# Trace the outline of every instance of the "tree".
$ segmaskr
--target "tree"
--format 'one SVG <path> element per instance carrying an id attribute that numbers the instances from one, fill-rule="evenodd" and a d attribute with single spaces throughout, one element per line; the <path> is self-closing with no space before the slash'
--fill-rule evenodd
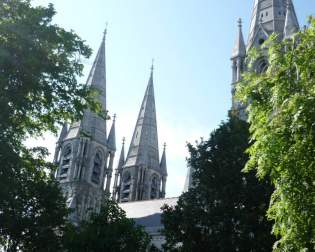
<path id="1" fill-rule="evenodd" d="M 314 107 L 315 97 L 315 20 L 311 18 L 309 27 L 292 38 L 279 43 L 278 37 L 274 36 L 265 44 L 263 50 L 253 51 L 249 60 L 250 66 L 267 51 L 269 63 L 267 71 L 261 74 L 257 74 L 253 71 L 246 74 L 238 90 L 238 96 L 248 107 L 251 137 L 255 141 L 249 149 L 250 159 L 246 166 L 247 170 L 257 169 L 258 177 L 270 180 L 275 187 L 268 212 L 268 217 L 275 222 L 272 230 L 275 235 L 280 236 L 280 240 L 275 245 L 275 251 L 315 251 L 315 137 L 315 111 Z"/>
<path id="2" fill-rule="evenodd" d="M 127 218 L 125 212 L 119 207 L 117 203 L 106 198 L 105 197 L 99 214 L 92 213 L 90 219 L 81 223 L 79 228 L 71 226 L 69 226 L 64 238 L 66 251 L 83 252 L 89 251 L 92 252 L 106 251 L 111 252 L 125 251 L 136 252 L 147 251 L 151 239 L 141 226 L 136 226 L 134 221 Z"/>
<path id="3" fill-rule="evenodd" d="M 58 26 L 51 23 L 55 12 L 53 6 L 43 7 L 32 7 L 29 0 L 5 0 L 0 2 L 0 127 L 0 245 L 4 246 L 10 251 L 22 250 L 27 251 L 57 251 L 60 246 L 60 238 L 67 214 L 63 198 L 55 181 L 45 171 L 53 169 L 52 165 L 45 162 L 47 151 L 42 148 L 28 149 L 23 145 L 23 141 L 30 136 L 40 136 L 45 130 L 56 132 L 58 124 L 66 120 L 74 120 L 82 116 L 84 110 L 89 107 L 96 111 L 100 111 L 99 105 L 94 102 L 94 92 L 87 87 L 78 83 L 76 78 L 82 74 L 83 66 L 80 59 L 90 56 L 91 50 L 73 31 L 69 32 Z"/>
<path id="4" fill-rule="evenodd" d="M 0 197 L 1 201 L 0 208 L 0 235 L 2 238 L 0 244 L 4 246 L 7 251 L 60 251 L 61 245 L 61 240 L 68 213 L 65 205 L 65 201 L 55 180 L 47 175 L 44 170 L 48 168 L 44 159 L 47 154 L 45 149 L 37 148 L 33 150 L 23 150 L 23 154 L 21 157 L 7 148 L 5 155 L 1 155 L 1 164 L 5 163 L 5 167 L 1 166 L 1 184 Z M 2 144 L 0 147 L 2 152 L 3 147 Z"/>
<path id="5" fill-rule="evenodd" d="M 194 172 L 193 177 L 193 187 L 179 198 L 178 204 L 174 207 L 164 206 L 162 217 L 162 221 L 165 227 L 164 232 L 166 239 L 165 249 L 171 251 L 270 251 L 274 240 L 271 234 L 271 224 L 266 221 L 265 215 L 272 188 L 267 182 L 260 184 L 253 173 L 241 173 L 249 157 L 244 153 L 248 146 L 248 124 L 232 116 L 227 122 L 222 124 L 211 135 L 208 141 L 202 141 L 195 146 L 188 145 L 190 156 L 188 164 Z"/>

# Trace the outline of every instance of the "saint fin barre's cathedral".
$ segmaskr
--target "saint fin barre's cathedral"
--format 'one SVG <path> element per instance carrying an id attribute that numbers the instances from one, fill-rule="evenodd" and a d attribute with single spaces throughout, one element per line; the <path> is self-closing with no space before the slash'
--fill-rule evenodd
<path id="1" fill-rule="evenodd" d="M 110 188 L 113 171 L 113 164 L 116 150 L 115 127 L 115 115 L 108 136 L 107 134 L 106 119 L 88 110 L 86 110 L 81 121 L 72 124 L 68 130 L 68 125 L 64 125 L 57 143 L 55 154 L 55 161 L 59 166 L 56 176 L 66 197 L 68 207 L 74 210 L 71 216 L 71 219 L 75 224 L 88 217 L 90 208 L 97 212 L 100 207 L 102 197 L 110 194 Z M 165 197 L 167 173 L 165 147 L 160 161 L 157 128 L 153 80 L 153 67 L 152 65 L 150 78 L 141 107 L 132 139 L 126 160 L 124 153 L 124 143 L 122 148 L 118 165 L 115 174 L 112 198 L 120 202 L 124 202 L 159 199 Z M 102 42 L 87 80 L 87 84 L 97 90 L 99 94 L 97 100 L 101 103 L 102 107 L 106 112 L 106 89 L 105 32 Z"/>
<path id="2" fill-rule="evenodd" d="M 135 219 L 136 223 L 143 225 L 153 238 L 153 243 L 160 248 L 164 240 L 159 230 L 163 227 L 160 220 L 161 208 L 164 204 L 175 206 L 178 198 L 165 198 L 165 193 L 167 174 L 165 144 L 161 160 L 159 157 L 159 151 L 156 116 L 153 80 L 153 66 L 149 81 L 140 110 L 126 159 L 123 144 L 115 174 L 112 192 L 112 198 L 120 202 L 120 206 L 125 210 L 128 217 Z M 75 224 L 88 217 L 89 209 L 99 211 L 102 195 L 110 195 L 110 187 L 113 170 L 113 163 L 116 149 L 115 128 L 115 117 L 112 123 L 110 131 L 107 137 L 106 120 L 91 112 L 86 110 L 82 120 L 70 126 L 64 125 L 57 143 L 54 161 L 59 167 L 56 176 L 67 199 L 68 207 L 74 210 L 70 218 Z M 238 23 L 238 34 L 231 58 L 232 64 L 232 110 L 237 112 L 240 118 L 246 120 L 247 116 L 244 105 L 240 103 L 233 97 L 237 83 L 241 80 L 241 76 L 247 67 L 245 61 L 248 52 L 251 48 L 261 46 L 273 32 L 279 35 L 279 39 L 289 39 L 300 30 L 299 25 L 292 0 L 254 0 L 254 6 L 247 45 L 244 41 L 241 19 Z M 98 100 L 106 112 L 106 82 L 105 59 L 105 34 L 86 84 L 91 86 L 99 91 Z M 260 58 L 253 67 L 258 73 L 266 70 L 268 63 L 266 58 Z M 192 171 L 188 170 L 184 191 L 188 190 L 192 182 Z"/>

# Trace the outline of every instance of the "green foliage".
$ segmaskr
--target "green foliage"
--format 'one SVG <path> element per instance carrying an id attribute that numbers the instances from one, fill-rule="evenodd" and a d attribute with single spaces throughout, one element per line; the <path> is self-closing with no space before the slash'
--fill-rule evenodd
<path id="1" fill-rule="evenodd" d="M 58 26 L 51 23 L 55 12 L 52 5 L 45 7 L 32 7 L 29 0 L 5 0 L 0 2 L 0 127 L 0 245 L 4 246 L 10 251 L 59 251 L 63 230 L 68 212 L 58 186 L 54 180 L 46 171 L 53 172 L 53 165 L 45 162 L 47 152 L 44 148 L 28 149 L 23 145 L 23 141 L 29 136 L 38 136 L 47 130 L 55 132 L 58 123 L 79 118 L 89 105 L 93 110 L 99 107 L 93 99 L 95 92 L 82 85 L 78 84 L 76 78 L 82 74 L 81 58 L 90 56 L 92 50 L 72 31 L 68 32 Z"/>
<path id="2" fill-rule="evenodd" d="M 271 234 L 271 224 L 266 221 L 265 214 L 268 207 L 268 203 L 272 188 L 267 182 L 260 184 L 252 171 L 245 174 L 241 172 L 249 158 L 244 152 L 249 147 L 248 140 L 249 135 L 247 123 L 232 117 L 212 133 L 209 140 L 200 142 L 196 147 L 189 145 L 190 157 L 187 162 L 194 172 L 194 186 L 180 197 L 178 203 L 175 207 L 164 206 L 162 218 L 165 228 L 164 232 L 167 242 L 165 247 L 167 251 L 246 251 L 271 251 L 274 238 Z"/>
<path id="3" fill-rule="evenodd" d="M 315 245 L 315 111 L 315 20 L 310 18 L 310 25 L 306 30 L 299 33 L 293 38 L 280 43 L 274 35 L 265 46 L 265 50 L 260 50 L 250 57 L 250 62 L 255 62 L 259 56 L 267 56 L 269 63 L 269 69 L 264 73 L 257 75 L 254 71 L 246 74 L 238 90 L 238 95 L 241 100 L 248 105 L 250 128 L 253 144 L 249 149 L 250 158 L 245 170 L 257 169 L 258 177 L 270 179 L 275 186 L 275 190 L 272 196 L 268 213 L 268 217 L 275 222 L 272 230 L 275 235 L 280 236 L 280 240 L 274 246 L 274 251 L 315 251 Z"/>
<path id="4" fill-rule="evenodd" d="M 47 153 L 44 149 L 38 148 L 31 150 L 23 149 L 22 156 L 18 155 L 5 145 L 0 145 L 0 153 L 6 153 L 0 155 L 0 164 L 6 164 L 0 168 L 0 181 L 1 185 L 0 196 L 1 201 L 0 208 L 0 244 L 6 247 L 10 251 L 58 251 L 61 247 L 61 237 L 68 213 L 65 205 L 65 201 L 54 179 L 46 175 L 43 169 L 47 169 L 47 163 L 43 160 Z"/>
<path id="5" fill-rule="evenodd" d="M 34 134 L 40 134 L 45 130 L 56 130 L 55 125 L 67 119 L 74 119 L 80 117 L 88 104 L 93 103 L 93 100 L 89 98 L 90 92 L 87 87 L 78 84 L 76 77 L 81 76 L 83 68 L 81 57 L 90 57 L 91 51 L 75 33 L 66 31 L 56 25 L 51 24 L 55 11 L 52 5 L 48 7 L 31 7 L 29 0 L 0 1 L 0 91 L 0 105 L 1 109 L 0 120 L 0 126 L 1 138 L 25 137 L 25 133 Z"/>
<path id="6" fill-rule="evenodd" d="M 142 227 L 136 226 L 133 220 L 127 218 L 124 211 L 113 201 L 106 199 L 105 198 L 99 214 L 92 214 L 90 220 L 81 223 L 79 228 L 69 226 L 64 238 L 65 242 L 66 251 L 73 252 L 87 251 L 92 252 L 106 251 L 111 252 L 125 251 L 136 252 L 147 251 L 150 241 L 149 237 Z"/>

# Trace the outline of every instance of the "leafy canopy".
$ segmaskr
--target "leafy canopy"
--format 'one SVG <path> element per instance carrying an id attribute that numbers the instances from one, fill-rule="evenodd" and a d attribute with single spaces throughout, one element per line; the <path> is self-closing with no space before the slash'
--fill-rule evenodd
<path id="1" fill-rule="evenodd" d="M 178 204 L 174 207 L 164 206 L 162 220 L 165 226 L 164 233 L 167 241 L 165 247 L 167 251 L 265 251 L 270 251 L 274 240 L 271 234 L 271 224 L 266 221 L 265 214 L 272 188 L 266 181 L 260 185 L 253 172 L 244 174 L 242 171 L 249 157 L 244 151 L 249 147 L 248 140 L 249 135 L 247 123 L 231 116 L 227 122 L 223 123 L 211 135 L 209 140 L 200 142 L 196 146 L 188 145 L 190 154 L 188 163 L 193 171 L 193 187 L 179 198 Z"/>
<path id="2" fill-rule="evenodd" d="M 29 0 L 6 0 L 0 2 L 0 105 L 1 109 L 0 118 L 0 139 L 8 141 L 24 139 L 27 133 L 31 135 L 40 134 L 45 130 L 56 131 L 56 123 L 62 122 L 66 119 L 71 119 L 82 116 L 83 111 L 90 104 L 95 105 L 88 87 L 77 83 L 77 77 L 82 75 L 83 66 L 81 62 L 81 57 L 90 57 L 91 51 L 73 31 L 66 31 L 62 28 L 52 23 L 52 19 L 55 14 L 55 10 L 51 4 L 47 7 L 32 7 Z"/>
<path id="3" fill-rule="evenodd" d="M 64 238 L 66 246 L 66 250 L 75 252 L 86 251 L 97 252 L 102 251 L 107 252 L 115 252 L 126 251 L 130 252 L 134 251 L 141 252 L 141 251 L 146 252 L 150 242 L 150 238 L 141 226 L 136 226 L 133 220 L 127 218 L 125 212 L 120 208 L 116 202 L 109 200 L 105 197 L 99 214 L 92 213 L 90 220 L 82 222 L 78 228 L 70 226 Z"/>
<path id="4" fill-rule="evenodd" d="M 29 136 L 37 136 L 48 130 L 55 132 L 57 124 L 66 120 L 73 120 L 81 116 L 85 108 L 91 105 L 94 110 L 99 106 L 93 101 L 93 92 L 77 82 L 77 77 L 81 76 L 83 67 L 81 59 L 90 56 L 92 50 L 72 31 L 67 31 L 56 25 L 52 24 L 52 19 L 55 14 L 54 6 L 42 7 L 32 7 L 29 0 L 2 0 L 0 5 L 0 168 L 0 244 L 10 251 L 59 251 L 61 244 L 61 238 L 68 213 L 62 196 L 58 186 L 52 177 L 46 174 L 44 170 L 53 169 L 52 164 L 46 163 L 47 150 L 42 148 L 28 149 L 23 145 L 23 141 Z"/>
<path id="5" fill-rule="evenodd" d="M 269 63 L 268 71 L 258 75 L 253 71 L 246 74 L 238 89 L 238 96 L 248 107 L 251 137 L 253 142 L 248 151 L 250 159 L 246 167 L 247 171 L 257 169 L 258 177 L 270 180 L 275 187 L 268 212 L 268 217 L 275 222 L 273 229 L 274 234 L 281 237 L 274 247 L 274 251 L 315 251 L 315 116 L 315 19 L 310 19 L 310 26 L 291 39 L 280 42 L 275 35 L 265 44 L 263 49 L 253 52 L 248 60 L 251 66 L 258 58 L 267 56 Z"/>

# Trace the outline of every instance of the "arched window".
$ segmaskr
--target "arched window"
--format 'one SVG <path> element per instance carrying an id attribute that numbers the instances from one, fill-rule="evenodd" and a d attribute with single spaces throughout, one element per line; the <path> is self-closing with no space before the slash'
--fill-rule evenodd
<path id="1" fill-rule="evenodd" d="M 261 59 L 257 62 L 256 67 L 256 72 L 258 73 L 262 73 L 266 72 L 268 68 L 268 64 L 266 60 L 265 59 Z"/>
<path id="2" fill-rule="evenodd" d="M 130 171 L 129 173 L 128 171 L 124 173 L 122 177 L 122 186 L 121 197 L 121 201 L 128 201 L 129 199 L 130 190 L 131 184 L 131 176 Z"/>
<path id="3" fill-rule="evenodd" d="M 72 153 L 72 150 L 71 145 L 68 145 L 64 148 L 61 163 L 60 173 L 59 175 L 61 179 L 65 179 L 67 177 L 70 166 L 71 157 Z"/>
<path id="4" fill-rule="evenodd" d="M 262 38 L 260 38 L 258 41 L 259 45 L 261 45 L 266 41 Z"/>
<path id="5" fill-rule="evenodd" d="M 91 180 L 96 184 L 98 184 L 100 183 L 101 169 L 103 159 L 102 156 L 103 156 L 101 152 L 99 151 L 97 151 L 95 155 L 95 157 L 93 163 L 92 176 Z"/>
<path id="6" fill-rule="evenodd" d="M 154 174 L 151 180 L 151 190 L 150 197 L 151 199 L 155 199 L 158 198 L 159 189 L 160 185 L 159 178 L 155 175 Z"/>

